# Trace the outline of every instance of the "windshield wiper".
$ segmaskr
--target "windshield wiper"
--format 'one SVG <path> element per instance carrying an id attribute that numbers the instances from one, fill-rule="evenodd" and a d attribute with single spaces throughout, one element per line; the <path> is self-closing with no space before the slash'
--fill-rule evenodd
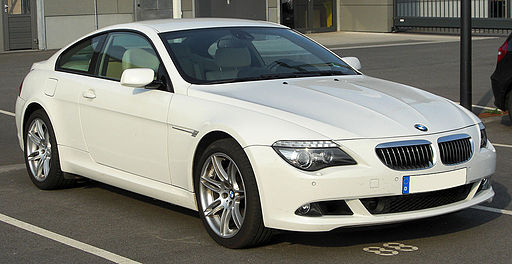
<path id="1" fill-rule="evenodd" d="M 298 77 L 317 76 L 327 76 L 344 75 L 348 75 L 348 74 L 341 71 L 329 70 L 320 70 L 318 71 L 297 72 L 292 73 Z"/>
<path id="2" fill-rule="evenodd" d="M 286 68 L 298 70 L 302 72 L 308 70 L 306 70 L 300 66 L 303 66 L 301 65 L 293 65 L 293 66 L 281 61 L 274 61 L 274 63 L 278 65 Z"/>
<path id="3" fill-rule="evenodd" d="M 228 79 L 209 81 L 208 84 L 218 84 L 222 83 L 241 82 L 245 81 L 268 80 L 274 79 L 291 78 L 295 78 L 315 76 L 327 76 L 344 75 L 348 75 L 340 71 L 326 70 L 328 71 L 304 71 L 306 72 L 301 71 L 285 73 L 281 73 L 261 74 L 262 75 L 244 77 Z"/>
<path id="4" fill-rule="evenodd" d="M 323 63 L 309 64 L 305 64 L 295 66 L 297 67 L 302 67 L 300 68 L 311 66 L 309 67 L 324 66 L 328 66 L 332 68 L 338 68 L 336 67 L 348 69 L 350 70 L 354 70 L 349 66 L 333 62 L 328 62 L 327 63 Z"/>

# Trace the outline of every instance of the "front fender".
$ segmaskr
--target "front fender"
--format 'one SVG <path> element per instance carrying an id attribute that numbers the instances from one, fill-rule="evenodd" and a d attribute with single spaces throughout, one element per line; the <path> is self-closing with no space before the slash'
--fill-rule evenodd
<path id="1" fill-rule="evenodd" d="M 169 111 L 169 156 L 172 184 L 193 192 L 193 164 L 195 151 L 202 138 L 210 132 L 219 131 L 230 135 L 244 148 L 251 146 L 270 146 L 278 140 L 329 140 L 327 137 L 309 129 L 269 115 L 230 105 L 198 98 L 175 94 L 172 99 Z"/>

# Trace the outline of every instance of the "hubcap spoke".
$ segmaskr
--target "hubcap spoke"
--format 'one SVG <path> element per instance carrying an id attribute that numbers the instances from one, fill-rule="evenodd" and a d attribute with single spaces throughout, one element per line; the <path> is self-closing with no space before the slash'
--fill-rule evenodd
<path id="1" fill-rule="evenodd" d="M 43 176 L 42 173 L 43 165 L 44 161 L 43 159 L 39 159 L 37 162 L 36 171 L 36 176 L 39 177 Z"/>
<path id="2" fill-rule="evenodd" d="M 40 159 L 40 156 L 39 151 L 36 151 L 28 155 L 27 159 L 30 161 L 35 161 Z"/>
<path id="3" fill-rule="evenodd" d="M 44 135 L 44 144 L 49 148 L 50 148 L 49 137 L 48 131 L 46 131 Z"/>
<path id="4" fill-rule="evenodd" d="M 229 182 L 228 176 L 222 165 L 220 161 L 216 156 L 212 156 L 211 158 L 211 162 L 216 174 L 217 174 L 218 178 L 224 182 Z"/>
<path id="5" fill-rule="evenodd" d="M 28 138 L 37 146 L 41 146 L 42 144 L 42 139 L 32 131 L 31 130 L 28 134 Z"/>
<path id="6" fill-rule="evenodd" d="M 50 157 L 45 157 L 43 161 L 43 173 L 44 175 L 42 176 L 48 176 L 50 168 Z"/>
<path id="7" fill-rule="evenodd" d="M 235 202 L 233 207 L 233 211 L 232 216 L 233 216 L 233 220 L 237 228 L 240 229 L 243 221 L 243 218 L 240 212 L 240 204 L 239 202 Z"/>
<path id="8" fill-rule="evenodd" d="M 229 182 L 232 186 L 233 188 L 238 189 L 238 185 L 236 180 L 237 170 L 237 169 L 233 162 L 231 162 L 228 167 L 228 170 Z"/>
<path id="9" fill-rule="evenodd" d="M 215 214 L 221 210 L 223 209 L 223 207 L 221 203 L 220 199 L 218 199 L 213 202 L 204 210 L 205 216 L 211 216 Z"/>
<path id="10" fill-rule="evenodd" d="M 45 136 L 45 132 L 43 128 L 43 124 L 42 121 L 38 120 L 36 120 L 35 125 L 36 125 L 36 129 L 37 133 L 41 139 L 41 142 L 44 142 Z"/>
<path id="11" fill-rule="evenodd" d="M 222 214 L 221 217 L 220 225 L 221 229 L 221 234 L 223 235 L 227 235 L 229 232 L 229 223 L 231 218 L 232 212 L 232 208 L 230 207 L 228 207 L 224 209 Z"/>
<path id="12" fill-rule="evenodd" d="M 215 180 L 207 176 L 203 176 L 201 179 L 201 183 L 207 188 L 217 193 L 220 193 L 222 183 Z"/>

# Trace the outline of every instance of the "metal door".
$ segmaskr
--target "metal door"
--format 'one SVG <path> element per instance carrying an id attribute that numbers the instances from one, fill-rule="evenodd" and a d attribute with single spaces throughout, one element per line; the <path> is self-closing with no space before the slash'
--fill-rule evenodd
<path id="1" fill-rule="evenodd" d="M 172 0 L 135 0 L 135 7 L 136 10 L 135 15 L 135 19 L 136 21 L 156 19 L 171 18 L 173 17 L 173 9 L 172 11 L 173 5 Z"/>
<path id="2" fill-rule="evenodd" d="M 336 9 L 334 0 L 281 0 L 281 23 L 285 25 L 306 33 L 314 32 L 335 31 L 336 29 L 335 17 L 336 17 L 335 13 Z"/>
<path id="3" fill-rule="evenodd" d="M 36 9 L 35 0 L 1 0 L 2 4 L 4 35 L 4 44 L 5 50 L 36 49 L 37 49 L 36 14 Z"/>
<path id="4" fill-rule="evenodd" d="M 266 0 L 195 0 L 196 13 L 196 17 L 213 17 L 234 18 L 238 18 L 260 20 L 266 20 Z"/>

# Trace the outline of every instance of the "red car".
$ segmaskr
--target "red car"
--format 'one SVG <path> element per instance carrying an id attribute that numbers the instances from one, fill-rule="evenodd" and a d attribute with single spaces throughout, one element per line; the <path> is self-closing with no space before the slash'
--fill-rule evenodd
<path id="1" fill-rule="evenodd" d="M 505 111 L 508 110 L 510 119 L 512 120 L 512 34 L 508 36 L 506 41 L 502 44 L 498 50 L 498 56 L 497 65 L 495 70 L 491 77 L 492 87 L 495 99 L 495 103 L 496 107 Z"/>

